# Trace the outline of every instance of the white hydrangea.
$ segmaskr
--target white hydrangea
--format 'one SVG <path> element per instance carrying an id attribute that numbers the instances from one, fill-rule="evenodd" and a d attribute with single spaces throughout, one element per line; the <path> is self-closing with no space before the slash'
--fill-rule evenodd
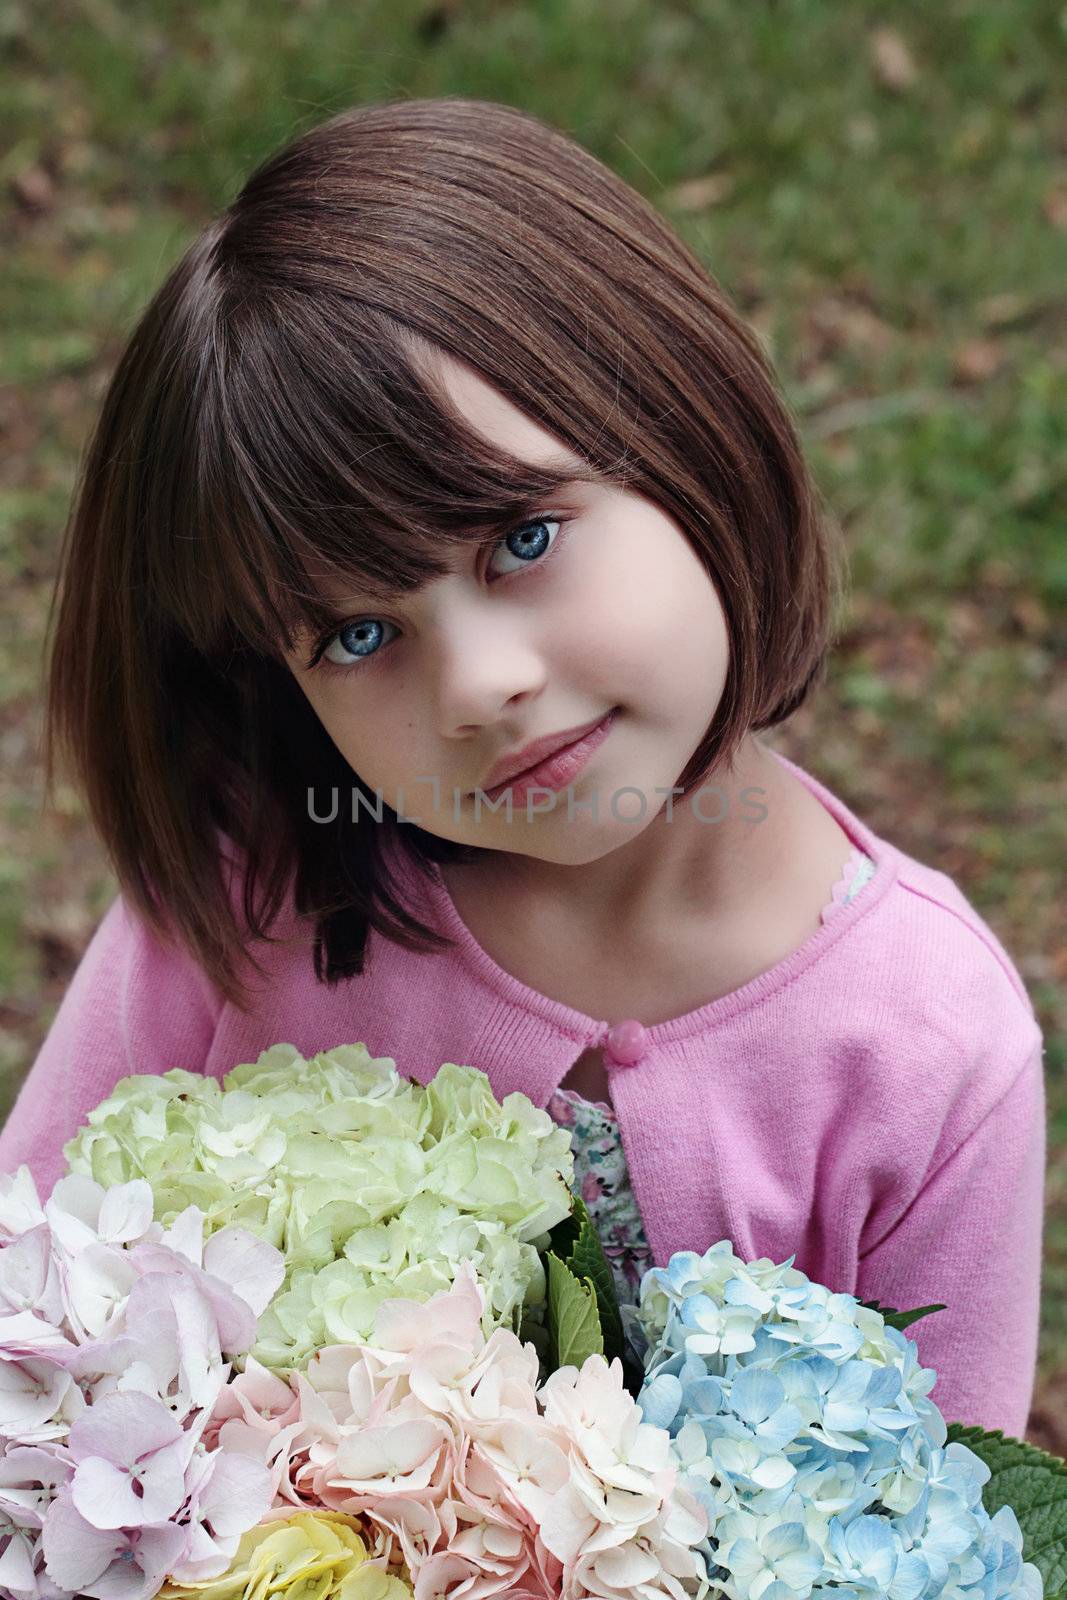
<path id="1" fill-rule="evenodd" d="M 426 1088 L 399 1076 L 392 1058 L 372 1058 L 363 1043 L 339 1046 L 305 1061 L 291 1044 L 277 1044 L 219 1081 L 181 1070 L 124 1078 L 65 1150 L 71 1169 L 108 1186 L 144 1179 L 151 1187 L 155 1218 L 166 1225 L 193 1203 L 204 1213 L 209 1231 L 238 1223 L 283 1251 L 286 1281 L 261 1319 L 254 1356 L 274 1371 L 301 1364 L 322 1345 L 369 1338 L 378 1304 L 390 1296 L 424 1300 L 450 1286 L 462 1261 L 470 1261 L 485 1292 L 487 1329 L 504 1324 L 517 1329 L 524 1309 L 542 1306 L 546 1286 L 538 1252 L 551 1228 L 570 1213 L 573 1164 L 569 1133 L 519 1093 L 497 1102 L 484 1072 L 446 1062 Z"/>

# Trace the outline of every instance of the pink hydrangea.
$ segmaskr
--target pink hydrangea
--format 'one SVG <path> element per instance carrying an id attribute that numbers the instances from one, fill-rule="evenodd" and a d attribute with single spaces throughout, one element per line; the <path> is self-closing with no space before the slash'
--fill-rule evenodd
<path id="1" fill-rule="evenodd" d="M 466 1264 L 449 1290 L 424 1303 L 393 1300 L 379 1307 L 373 1343 L 324 1348 L 294 1380 L 304 1432 L 294 1431 L 289 1451 L 292 1487 L 301 1499 L 358 1515 L 389 1538 L 389 1554 L 399 1551 L 413 1579 L 415 1599 L 488 1600 L 494 1596 L 558 1597 L 638 1595 L 643 1600 L 685 1600 L 707 1593 L 706 1567 L 695 1547 L 707 1533 L 706 1515 L 695 1499 L 678 1489 L 666 1431 L 645 1423 L 639 1407 L 623 1386 L 621 1364 L 592 1355 L 580 1370 L 564 1367 L 539 1389 L 536 1352 L 499 1327 L 486 1339 L 482 1328 L 483 1290 Z"/>
<path id="2" fill-rule="evenodd" d="M 19 1600 L 62 1600 L 76 1594 L 114 1600 L 149 1600 L 168 1575 L 191 1582 L 223 1573 L 241 1537 L 271 1508 L 277 1483 L 261 1453 L 229 1448 L 220 1428 L 208 1444 L 204 1432 L 231 1373 L 231 1357 L 243 1355 L 255 1340 L 257 1319 L 283 1279 L 283 1258 L 271 1245 L 234 1226 L 204 1239 L 204 1217 L 191 1205 L 167 1230 L 153 1221 L 151 1189 L 141 1180 L 106 1190 L 85 1175 L 64 1177 L 43 1207 L 28 1171 L 0 1177 L 0 1586 Z"/>

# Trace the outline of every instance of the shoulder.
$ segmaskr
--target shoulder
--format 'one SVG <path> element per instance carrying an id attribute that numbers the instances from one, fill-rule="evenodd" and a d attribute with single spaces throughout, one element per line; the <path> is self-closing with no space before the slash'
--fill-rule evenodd
<path id="1" fill-rule="evenodd" d="M 946 1044 L 972 1039 L 978 1030 L 1002 1042 L 1004 1033 L 1017 1038 L 1035 1018 L 1033 1005 L 1020 973 L 997 934 L 950 877 L 894 848 L 892 854 L 896 874 L 880 905 L 879 932 L 886 943 L 886 973 L 901 1003 L 907 1003 L 907 1013 L 944 1038 Z"/>
<path id="2" fill-rule="evenodd" d="M 999 937 L 949 876 L 881 840 L 881 867 L 889 880 L 867 917 L 856 920 L 852 952 L 848 938 L 841 941 L 842 955 L 854 972 L 854 1015 L 871 1048 L 867 1056 L 872 1072 L 890 1071 L 892 1102 L 938 1132 L 938 1158 L 958 1146 L 1006 1099 L 1024 1076 L 1042 1074 L 1043 1034 L 1023 980 Z"/>
<path id="3" fill-rule="evenodd" d="M 911 855 L 875 831 L 819 779 L 776 751 L 774 756 L 815 797 L 875 865 L 874 875 L 861 889 L 840 931 L 845 936 L 833 941 L 837 958 L 860 965 L 882 1001 L 890 994 L 909 1016 L 942 1033 L 947 1041 L 973 1032 L 973 1019 L 1016 1026 L 1035 1015 L 1024 982 L 999 938 L 949 875 Z M 961 1004 L 974 1000 L 974 1009 L 961 1018 Z"/>
<path id="4" fill-rule="evenodd" d="M 928 935 L 930 952 L 938 958 L 942 970 L 980 985 L 984 993 L 991 984 L 990 997 L 1013 1012 L 1012 999 L 1027 1014 L 1033 1016 L 1033 1007 L 1023 981 L 1002 942 L 950 876 L 897 850 L 896 900 L 894 909 L 914 927 L 921 927 Z"/>
<path id="5" fill-rule="evenodd" d="M 177 997 L 204 1016 L 216 1020 L 224 1004 L 224 998 L 207 973 L 172 932 L 162 938 L 120 890 L 111 903 L 97 927 L 71 982 L 72 990 L 89 986 L 97 993 L 112 989 L 120 1017 L 126 1018 L 135 1008 L 151 1015 L 172 1007 Z"/>
<path id="6" fill-rule="evenodd" d="M 878 869 L 844 914 L 839 934 L 817 966 L 816 991 L 826 1010 L 821 1018 L 809 1002 L 804 1014 L 819 1031 L 818 1070 L 837 1145 L 851 1172 L 851 1192 L 864 1217 L 865 1249 L 882 1240 L 937 1173 L 976 1171 L 975 1163 L 1003 1161 L 1004 1185 L 1021 1150 L 1036 1172 L 1044 1142 L 1043 1038 L 1024 982 L 999 937 L 948 874 L 923 863 L 868 830 L 864 843 Z M 1002 1187 L 971 1178 L 961 1204 L 991 1203 Z"/>
<path id="7" fill-rule="evenodd" d="M 215 1023 L 228 1002 L 179 930 L 166 905 L 159 909 L 154 921 L 121 886 L 97 927 L 76 972 L 72 988 L 90 987 L 94 994 L 110 993 L 120 1018 L 138 1012 L 151 1017 L 183 1007 Z M 217 828 L 215 832 L 222 880 L 236 925 L 243 928 L 242 906 L 246 872 L 245 854 Z"/>
<path id="8" fill-rule="evenodd" d="M 63 1172 L 62 1147 L 121 1077 L 131 1074 L 158 1074 L 177 1064 L 191 1071 L 202 1071 L 214 1039 L 222 998 L 201 968 L 183 948 L 159 937 L 120 891 L 101 918 L 66 989 L 0 1137 L 0 1170 L 11 1171 L 26 1162 L 44 1193 Z"/>

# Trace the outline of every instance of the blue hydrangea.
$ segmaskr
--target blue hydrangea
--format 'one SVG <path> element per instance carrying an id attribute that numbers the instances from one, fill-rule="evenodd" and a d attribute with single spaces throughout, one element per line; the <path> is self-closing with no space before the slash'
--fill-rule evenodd
<path id="1" fill-rule="evenodd" d="M 681 1479 L 707 1510 L 710 1529 L 703 1550 L 710 1580 L 730 1600 L 860 1600 L 1040 1600 L 1044 1588 L 1037 1568 L 1023 1560 L 1018 1520 L 1007 1505 L 990 1518 L 981 1499 L 990 1468 L 958 1440 L 948 1444 L 945 1420 L 928 1395 L 937 1373 L 919 1365 L 916 1344 L 851 1295 L 832 1293 L 786 1262 L 742 1262 L 724 1239 L 702 1256 L 682 1251 L 644 1275 L 639 1306 L 622 1308 L 627 1333 L 644 1360 L 646 1376 L 639 1403 L 645 1419 L 668 1430 Z"/>

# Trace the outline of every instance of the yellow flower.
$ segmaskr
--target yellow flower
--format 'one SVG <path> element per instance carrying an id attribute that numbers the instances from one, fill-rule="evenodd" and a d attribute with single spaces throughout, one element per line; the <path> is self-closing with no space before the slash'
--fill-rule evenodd
<path id="1" fill-rule="evenodd" d="M 185 1584 L 167 1583 L 160 1592 L 158 1600 L 269 1600 L 275 1596 L 290 1600 L 413 1600 L 410 1584 L 369 1562 L 367 1547 L 360 1535 L 358 1520 L 340 1513 L 324 1510 L 296 1512 L 291 1518 L 262 1523 L 244 1534 L 228 1570 L 217 1578 Z"/>

